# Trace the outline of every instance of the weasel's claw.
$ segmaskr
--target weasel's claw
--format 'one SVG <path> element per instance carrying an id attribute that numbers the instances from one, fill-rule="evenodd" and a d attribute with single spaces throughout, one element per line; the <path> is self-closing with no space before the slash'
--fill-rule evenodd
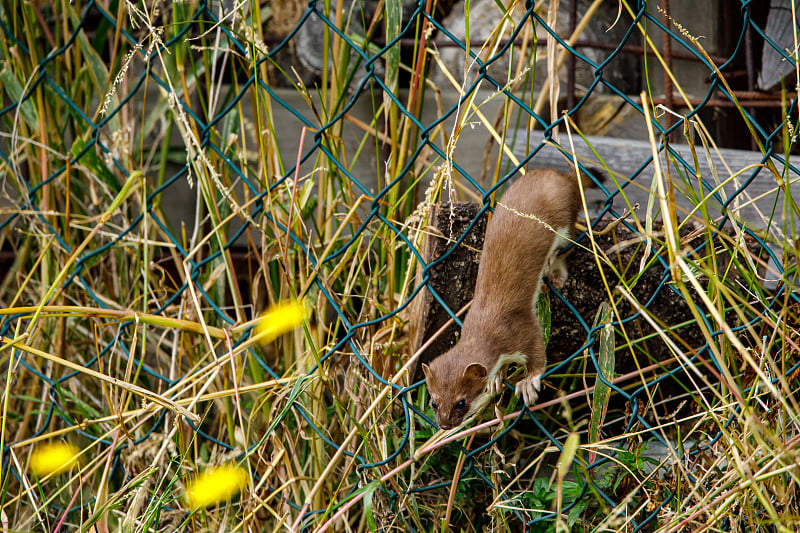
<path id="1" fill-rule="evenodd" d="M 515 392 L 517 396 L 521 398 L 527 407 L 534 405 L 538 397 L 538 392 L 541 386 L 541 374 L 537 375 L 528 375 L 516 384 Z"/>
<path id="2" fill-rule="evenodd" d="M 495 396 L 501 392 L 503 387 L 504 377 L 504 372 L 500 371 L 492 378 L 491 378 L 487 384 L 487 391 L 490 396 Z"/>

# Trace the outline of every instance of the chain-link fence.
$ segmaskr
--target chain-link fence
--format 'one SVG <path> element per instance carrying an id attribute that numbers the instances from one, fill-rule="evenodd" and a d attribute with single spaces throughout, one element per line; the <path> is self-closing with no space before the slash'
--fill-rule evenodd
<path id="1" fill-rule="evenodd" d="M 240 3 L 4 3 L 0 9 L 2 235 L 3 371 L 7 374 L 3 429 L 4 514 L 22 529 L 107 521 L 136 530 L 182 528 L 194 519 L 209 527 L 220 522 L 189 513 L 179 498 L 183 481 L 194 469 L 228 459 L 247 465 L 253 478 L 234 514 L 251 529 L 267 522 L 280 526 L 427 530 L 447 519 L 465 529 L 555 530 L 557 521 L 575 528 L 647 529 L 775 523 L 769 495 L 749 493 L 727 513 L 719 513 L 731 484 L 720 451 L 756 409 L 765 421 L 781 416 L 796 373 L 792 288 L 797 169 L 790 163 L 798 124 L 792 6 L 733 1 L 709 7 L 574 1 L 460 4 L 383 2 Z M 592 234 L 583 231 L 570 255 L 571 280 L 563 291 L 551 289 L 539 309 L 551 337 L 543 402 L 534 411 L 522 411 L 510 393 L 446 445 L 427 442 L 436 430 L 423 385 L 403 369 L 426 348 L 410 341 L 409 326 L 420 318 L 411 301 L 427 293 L 459 323 L 440 284 L 471 283 L 451 260 L 478 219 L 466 219 L 448 236 L 430 215 L 433 204 L 470 199 L 483 214 L 505 182 L 530 167 L 570 168 L 575 163 L 604 168 L 609 177 L 586 205 Z M 70 439 L 88 451 L 82 472 L 61 490 L 35 488 L 25 460 L 40 439 Z M 253 317 L 270 303 L 305 296 L 313 310 L 306 326 L 264 347 L 252 342 Z M 420 252 L 425 235 L 451 238 L 437 258 Z M 794 487 L 787 462 L 758 472 Z"/>

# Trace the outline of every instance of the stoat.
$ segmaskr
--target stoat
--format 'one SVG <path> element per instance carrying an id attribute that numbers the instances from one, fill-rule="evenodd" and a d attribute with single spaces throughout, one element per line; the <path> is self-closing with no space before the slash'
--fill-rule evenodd
<path id="1" fill-rule="evenodd" d="M 547 277 L 553 287 L 562 288 L 568 274 L 564 255 L 557 254 L 574 236 L 574 227 L 581 204 L 581 194 L 576 174 L 567 174 L 551 169 L 537 169 L 529 172 L 512 184 L 498 203 L 493 216 L 487 226 L 472 303 L 463 323 L 460 339 L 456 346 L 427 364 L 422 365 L 438 426 L 445 430 L 458 426 L 471 411 L 474 402 L 485 389 L 491 396 L 501 392 L 507 366 L 512 363 L 525 366 L 527 375 L 516 384 L 516 392 L 527 406 L 533 405 L 537 398 L 546 364 L 545 346 L 537 312 L 537 302 L 543 277 Z M 594 183 L 588 175 L 581 173 L 583 188 L 593 187 Z"/>

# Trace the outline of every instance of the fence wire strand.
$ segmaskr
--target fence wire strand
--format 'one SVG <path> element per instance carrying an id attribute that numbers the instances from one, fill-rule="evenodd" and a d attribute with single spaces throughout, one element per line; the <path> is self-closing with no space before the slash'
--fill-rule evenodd
<path id="1" fill-rule="evenodd" d="M 392 208 L 409 179 L 445 160 L 487 212 L 492 194 L 521 170 L 536 166 L 543 152 L 554 147 L 571 161 L 573 156 L 565 131 L 594 96 L 605 93 L 644 117 L 643 101 L 620 90 L 607 74 L 641 35 L 640 28 L 669 35 L 673 47 L 693 56 L 708 78 L 706 91 L 680 121 L 653 120 L 660 155 L 667 154 L 679 173 L 694 177 L 698 165 L 668 138 L 683 135 L 685 125 L 708 110 L 712 100 L 737 101 L 720 76 L 741 55 L 747 27 L 792 66 L 795 57 L 771 39 L 750 15 L 751 2 L 742 0 L 740 33 L 728 63 L 715 64 L 681 31 L 639 1 L 619 41 L 598 62 L 550 26 L 530 1 L 496 53 L 487 58 L 448 31 L 422 1 L 406 14 L 400 32 L 388 42 L 366 40 L 341 25 L 319 0 L 311 0 L 293 30 L 268 45 L 246 34 L 241 12 L 225 11 L 217 2 L 174 3 L 176 27 L 147 28 L 143 22 L 156 18 L 120 5 L 116 14 L 104 3 L 90 1 L 74 12 L 80 17 L 57 21 L 57 8 L 51 14 L 57 46 L 32 49 L 7 2 L 0 13 L 0 31 L 3 40 L 2 77 L 0 168 L 5 204 L 0 225 L 8 240 L 33 237 L 63 261 L 75 257 L 56 295 L 43 305 L 83 305 L 110 311 L 141 308 L 144 300 L 151 315 L 199 320 L 193 302 L 199 298 L 203 324 L 232 330 L 254 313 L 235 309 L 234 278 L 223 291 L 208 279 L 249 239 L 251 250 L 267 246 L 275 264 L 293 254 L 308 260 L 310 290 L 339 323 L 338 334 L 311 363 L 306 376 L 312 381 L 345 353 L 350 354 L 349 369 L 377 388 L 392 387 L 393 449 L 377 451 L 366 441 L 340 449 L 347 432 L 332 432 L 299 397 L 311 381 L 295 380 L 275 390 L 290 407 L 276 420 L 307 427 L 330 456 L 339 451 L 355 465 L 356 480 L 327 507 L 309 505 L 292 490 L 275 492 L 305 528 L 314 529 L 342 504 L 414 454 L 414 431 L 434 432 L 430 411 L 416 401 L 424 383 L 392 382 L 395 369 L 376 368 L 367 336 L 408 316 L 412 299 L 429 288 L 432 273 L 463 243 L 470 227 L 455 239 L 449 253 L 426 265 L 409 227 Z M 491 184 L 473 174 L 440 142 L 441 130 L 459 119 L 479 88 L 493 93 L 542 134 Z M 530 26 L 556 40 L 558 50 L 566 50 L 592 78 L 581 96 L 552 123 L 503 80 L 490 75 L 492 66 L 518 52 L 517 44 Z M 433 118 L 410 106 L 384 78 L 389 54 L 426 26 L 442 51 L 448 40 L 475 64 L 455 105 Z M 345 265 L 378 233 L 402 251 L 397 261 L 419 261 L 422 284 L 413 285 L 403 301 L 385 304 L 373 315 L 346 308 L 322 273 Z M 800 174 L 783 153 L 784 124 L 759 122 L 743 103 L 741 108 L 764 149 L 756 166 L 744 171 L 734 187 L 722 190 L 710 175 L 702 175 L 700 189 L 719 205 L 718 234 L 693 249 L 694 256 L 711 255 L 733 225 L 757 243 L 782 275 L 782 260 L 766 242 L 771 228 L 758 232 L 733 215 L 753 180 L 765 178 L 772 163 L 787 184 Z M 187 377 L 205 367 L 166 369 L 155 359 L 144 357 L 136 339 L 159 351 L 163 339 L 140 338 L 137 318 L 116 320 L 113 335 L 102 334 L 96 350 L 87 342 L 84 366 L 106 373 L 123 359 L 144 386 L 178 401 Z M 346 124 L 365 101 L 372 107 L 393 106 L 412 140 L 407 154 L 380 153 L 387 159 L 375 163 L 379 178 L 360 176 L 351 156 L 336 148 Z M 112 446 L 114 437 L 84 426 L 74 407 L 84 388 L 80 371 L 57 372 L 19 351 L 16 363 L 41 382 L 46 398 L 36 432 L 24 436 L 26 442 L 65 426 L 99 448 Z M 326 228 L 302 226 L 309 213 L 290 213 L 301 206 L 286 196 L 305 193 L 303 176 L 313 176 L 321 161 L 363 198 L 360 210 L 335 212 L 340 219 L 351 216 L 334 243 L 320 242 Z M 336 97 L 320 85 L 306 87 L 279 62 L 297 43 L 304 25 L 325 34 L 325 43 L 337 39 L 341 56 L 326 60 L 347 62 L 351 84 Z M 481 458 L 522 427 L 561 452 L 567 433 L 554 430 L 553 416 L 524 411 L 474 447 L 457 441 L 448 457 L 465 456 L 459 480 L 497 492 L 495 475 Z M 82 191 L 89 215 L 81 223 L 85 234 L 144 160 L 155 161 L 144 196 L 127 198 L 124 214 L 110 213 L 108 228 L 87 249 L 80 248 L 70 225 L 50 210 L 55 185 Z M 130 287 L 109 287 L 93 279 L 99 269 L 112 268 L 153 224 L 164 238 L 161 257 L 140 258 L 137 268 L 147 270 L 141 261 L 171 260 L 186 272 L 162 270 L 164 284 L 175 288 L 147 296 Z M 665 369 L 649 382 L 631 387 L 593 370 L 627 407 L 622 432 L 641 431 L 639 438 L 672 446 L 656 423 L 642 411 L 650 392 L 666 379 L 685 380 L 690 373 L 680 366 Z M 626 195 L 638 183 L 649 189 L 654 156 L 636 160 L 632 172 L 600 185 L 604 195 L 595 220 L 624 218 Z M 568 371 L 585 352 L 591 367 L 600 368 L 597 342 L 603 328 L 551 286 L 550 298 L 575 316 L 585 335 L 580 348 L 549 368 L 546 378 Z M 408 495 L 449 492 L 453 479 L 434 475 L 402 484 L 384 483 L 379 487 L 394 513 Z M 253 329 L 244 328 L 232 344 L 265 379 L 280 380 L 287 370 L 275 355 L 249 343 Z M 263 441 L 250 442 L 247 449 L 208 424 L 184 420 L 197 443 L 247 457 L 263 447 Z M 61 154 L 39 150 L 44 166 L 21 156 L 40 125 L 63 132 L 74 144 L 59 147 Z M 566 516 L 592 493 L 613 509 L 622 502 L 609 486 L 581 473 L 574 498 L 559 511 Z M 169 432 L 175 418 L 162 409 L 139 423 L 125 447 L 135 447 Z M 674 286 L 666 249 L 655 247 L 649 265 L 661 276 L 644 310 L 666 291 L 684 297 Z M 283 161 L 257 161 L 258 144 L 299 138 L 303 128 L 309 133 L 306 143 Z M 182 227 L 164 216 L 164 206 L 182 195 L 210 212 Z M 630 520 L 632 532 L 652 528 L 675 493 L 662 494 L 658 504 Z M 709 361 L 720 372 L 713 345 L 726 335 L 709 320 L 712 339 L 696 350 L 687 364 Z M 3 451 L 3 484 L 24 478 L 9 455 L 21 443 L 7 437 Z M 119 61 L 100 69 L 112 46 L 99 36 L 119 34 L 118 48 L 132 55 L 127 73 Z M 33 315 L 27 310 L 4 316 L 0 330 L 6 343 Z M 558 513 L 546 509 L 534 516 L 510 507 L 510 513 L 529 528 L 554 522 Z M 297 109 L 273 83 L 283 75 L 314 109 Z M 193 88 L 185 88 L 163 64 L 185 56 Z M 109 476 L 127 481 L 137 474 L 117 449 Z M 587 464 L 573 458 L 576 473 L 608 469 L 618 451 Z M 771 306 L 797 298 L 782 278 L 768 297 Z M 181 136 L 183 150 L 156 150 L 161 135 Z M 63 116 L 41 117 L 41 98 L 58 100 Z M 644 318 L 640 311 L 610 322 L 617 329 Z M 785 117 L 797 116 L 797 96 L 786 94 Z M 734 331 L 759 327 L 760 317 L 750 315 Z M 625 219 L 621 225 L 645 241 L 641 227 Z M 253 102 L 257 113 L 243 121 L 240 108 Z M 214 83 L 224 78 L 226 89 L 210 101 Z M 11 60 L 34 67 L 25 75 L 11 68 Z M 137 112 L 142 131 L 123 130 Z M 64 68 L 75 69 L 74 85 L 64 85 Z M 434 298 L 460 324 L 443 297 L 431 289 Z M 144 128 L 160 121 L 165 125 L 160 135 Z M 799 362 L 784 371 L 787 377 L 797 372 Z M 255 144 L 237 149 L 241 137 Z M 418 529 L 402 516 L 402 528 Z M 223 405 L 211 402 L 200 415 Z M 82 513 L 88 502 L 69 511 Z M 707 450 L 720 435 L 710 435 Z M 412 70 L 408 84 L 419 82 Z M 273 124 L 280 114 L 288 122 Z"/>

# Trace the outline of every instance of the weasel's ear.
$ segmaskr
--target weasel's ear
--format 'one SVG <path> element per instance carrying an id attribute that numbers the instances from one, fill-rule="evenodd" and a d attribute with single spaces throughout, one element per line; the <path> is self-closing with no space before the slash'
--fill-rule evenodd
<path id="1" fill-rule="evenodd" d="M 426 380 L 431 381 L 432 379 L 433 374 L 430 368 L 427 364 L 423 363 L 422 366 L 423 372 L 426 378 Z"/>
<path id="2" fill-rule="evenodd" d="M 484 380 L 487 376 L 488 372 L 485 366 L 479 363 L 472 363 L 465 368 L 463 375 L 463 379 L 479 381 Z"/>

